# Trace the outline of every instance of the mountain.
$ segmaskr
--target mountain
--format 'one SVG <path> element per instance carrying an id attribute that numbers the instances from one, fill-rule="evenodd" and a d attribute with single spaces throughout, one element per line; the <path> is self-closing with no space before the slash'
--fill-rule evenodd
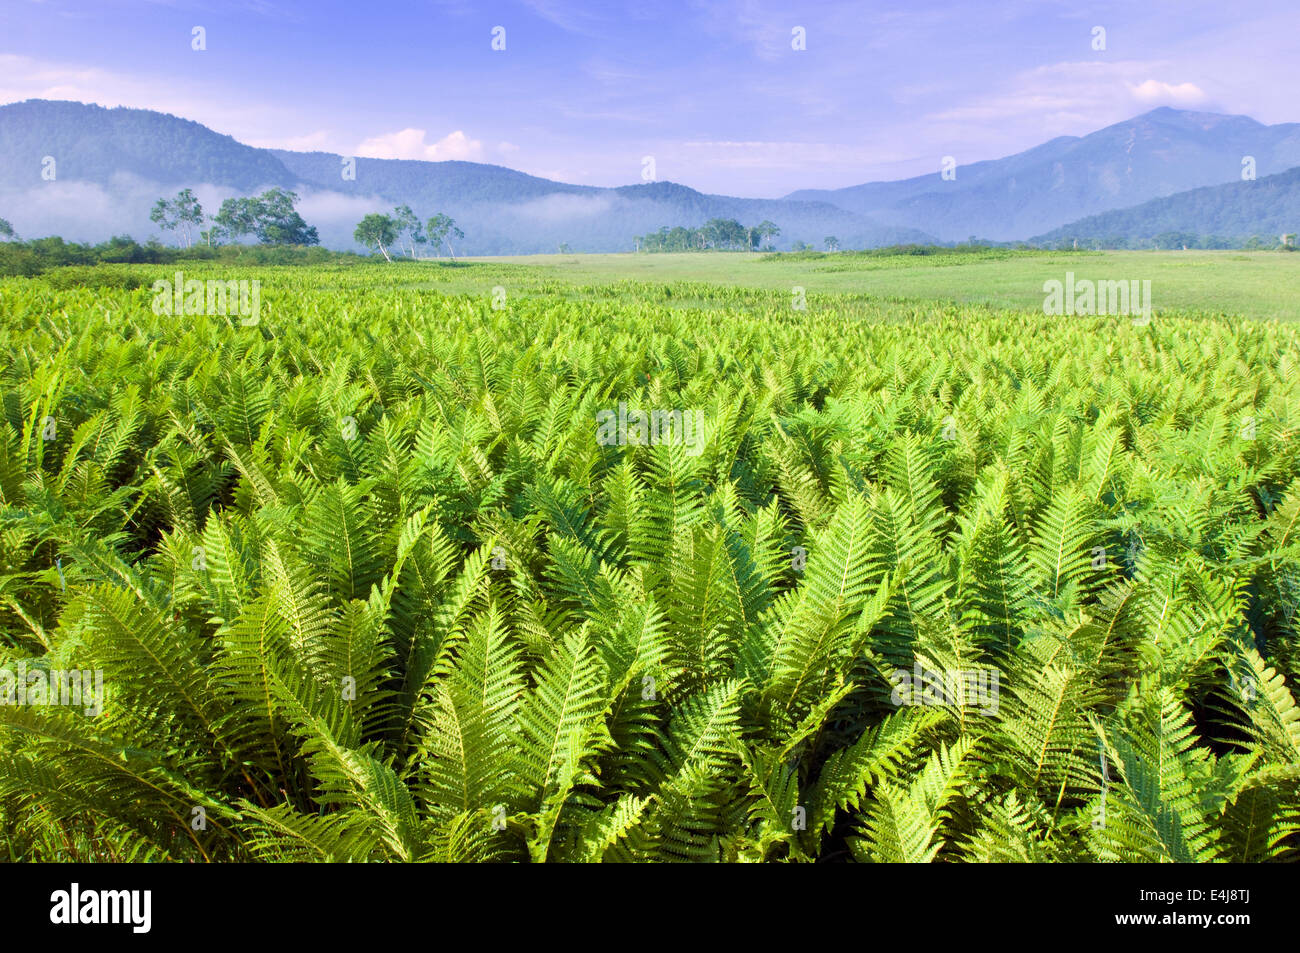
<path id="1" fill-rule="evenodd" d="M 1074 239 L 1093 240 L 1115 245 L 1121 239 L 1128 244 L 1155 239 L 1163 234 L 1174 233 L 1201 237 L 1214 236 L 1238 243 L 1257 235 L 1272 243 L 1283 234 L 1300 232 L 1300 166 L 1281 173 L 1257 179 L 1200 188 L 1153 200 L 1128 208 L 1110 211 L 1078 220 L 1033 239 L 1034 243 L 1053 244 Z"/>
<path id="2" fill-rule="evenodd" d="M 66 101 L 29 100 L 0 107 L 0 189 L 41 185 L 44 157 L 55 158 L 55 181 L 82 181 L 106 186 L 125 175 L 160 182 L 214 183 L 240 190 L 293 185 L 294 177 L 271 152 L 241 144 L 229 136 L 221 135 L 195 122 L 148 110 L 101 107 Z"/>
<path id="3" fill-rule="evenodd" d="M 0 106 L 0 212 L 24 237 L 55 233 L 74 240 L 101 240 L 112 234 L 158 235 L 147 214 L 156 199 L 192 187 L 211 215 L 225 198 L 278 186 L 301 194 L 300 211 L 330 248 L 355 248 L 351 231 L 364 214 L 407 203 L 424 219 L 439 211 L 452 215 L 467 235 L 456 251 L 468 254 L 515 254 L 554 251 L 562 242 L 577 251 L 631 251 L 635 236 L 667 226 L 697 226 L 711 218 L 729 218 L 751 226 L 767 218 L 782 229 L 777 248 L 836 235 L 845 248 L 977 237 L 1008 241 L 1055 234 L 1069 224 L 1072 237 L 1144 236 L 1170 230 L 1233 236 L 1294 230 L 1289 180 L 1266 185 L 1272 178 L 1300 165 L 1300 124 L 1263 125 L 1250 118 L 1161 108 L 1082 137 L 1058 137 L 1014 156 L 957 166 L 955 180 L 944 181 L 939 173 L 893 182 L 876 182 L 835 190 L 802 190 L 772 201 L 705 194 L 669 181 L 605 188 L 560 183 L 491 164 L 357 158 L 354 178 L 344 179 L 342 156 L 254 148 L 185 119 L 147 110 L 34 100 Z M 1240 181 L 1243 156 L 1254 156 L 1258 180 Z M 1210 185 L 1225 190 L 1200 195 Z"/>
<path id="4" fill-rule="evenodd" d="M 393 204 L 410 204 L 415 210 L 438 209 L 455 217 L 467 233 L 466 249 L 487 247 L 501 254 L 553 251 L 561 241 L 577 250 L 608 251 L 633 249 L 633 237 L 667 226 L 696 226 L 712 218 L 731 218 L 751 226 L 769 218 L 782 228 L 782 245 L 798 240 L 819 244 L 826 235 L 836 235 L 846 245 L 865 247 L 934 240 L 919 230 L 876 224 L 867 218 L 823 202 L 751 199 L 705 194 L 676 183 L 662 182 L 607 188 L 558 183 L 499 166 L 460 161 L 431 162 L 415 160 L 356 159 L 354 180 L 341 178 L 343 157 L 328 153 L 298 153 L 274 149 L 273 153 L 303 184 L 352 196 L 378 195 Z"/>
<path id="5" fill-rule="evenodd" d="M 1254 156 L 1257 176 L 1265 177 L 1300 165 L 1300 123 L 1267 126 L 1248 117 L 1186 111 L 1163 107 L 1082 137 L 1059 137 L 1009 157 L 957 166 L 955 179 L 945 182 L 939 172 L 896 182 L 876 182 L 834 190 L 801 190 L 785 197 L 790 200 L 823 201 L 885 223 L 922 229 L 950 242 L 973 235 L 992 240 L 1015 240 L 1047 231 L 1088 216 L 1201 187 L 1240 181 L 1244 156 Z"/>
<path id="6" fill-rule="evenodd" d="M 767 218 L 781 227 L 780 248 L 799 240 L 819 244 L 826 235 L 836 235 L 844 248 L 934 241 L 922 230 L 879 222 L 823 201 L 749 199 L 705 194 L 668 181 L 606 189 L 555 182 L 499 166 L 471 162 L 357 159 L 354 179 L 344 179 L 342 156 L 253 148 L 191 121 L 152 111 L 32 99 L 0 107 L 0 213 L 25 237 L 55 233 L 74 240 L 100 240 L 114 234 L 157 235 L 147 215 L 155 199 L 192 187 L 211 216 L 225 198 L 277 186 L 296 190 L 302 198 L 299 210 L 329 248 L 356 248 L 351 231 L 364 214 L 408 203 L 423 219 L 441 211 L 453 216 L 467 236 L 455 249 L 462 254 L 512 254 L 551 252 L 562 242 L 579 251 L 631 251 L 635 236 L 666 226 L 697 226 L 713 217 L 732 218 L 752 226 Z M 42 176 L 46 156 L 55 158 L 53 179 Z"/>

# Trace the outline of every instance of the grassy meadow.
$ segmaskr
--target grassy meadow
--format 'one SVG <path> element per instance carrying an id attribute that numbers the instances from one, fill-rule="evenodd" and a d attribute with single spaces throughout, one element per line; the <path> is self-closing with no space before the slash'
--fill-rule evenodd
<path id="1" fill-rule="evenodd" d="M 1274 253 L 988 253 L 925 256 L 602 255 L 286 267 L 102 266 L 0 280 L 0 860 L 326 861 L 1272 862 L 1300 860 L 1300 547 L 1299 256 Z M 1065 275 L 1152 280 L 1154 319 L 1044 316 L 1042 282 Z M 260 281 L 256 314 L 165 313 L 151 286 L 181 270 L 187 279 Z"/>
<path id="2" fill-rule="evenodd" d="M 892 303 L 955 303 L 1034 311 L 1042 310 L 1044 281 L 1074 272 L 1077 278 L 1146 279 L 1152 282 L 1153 308 L 1159 312 L 1287 319 L 1300 318 L 1300 256 L 1274 252 L 1216 251 L 1161 252 L 1137 251 L 1066 252 L 1043 251 L 1025 252 L 991 249 L 981 253 L 883 256 L 858 253 L 771 256 L 759 253 L 673 254 L 542 255 L 505 259 L 477 259 L 519 268 L 522 281 L 552 280 L 573 285 L 606 286 L 626 281 L 661 284 L 696 283 L 788 292 L 796 284 L 817 295 L 848 295 Z M 470 285 L 451 281 L 451 287 L 471 291 Z"/>

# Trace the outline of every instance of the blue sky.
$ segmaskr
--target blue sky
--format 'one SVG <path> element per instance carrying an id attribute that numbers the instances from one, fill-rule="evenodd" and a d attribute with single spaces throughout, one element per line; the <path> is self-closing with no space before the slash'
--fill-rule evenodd
<path id="1" fill-rule="evenodd" d="M 0 8 L 0 103 L 38 97 L 157 109 L 190 118 L 253 145 L 386 157 L 471 160 L 500 164 L 550 178 L 595 186 L 641 182 L 642 157 L 655 156 L 656 176 L 711 192 L 773 198 L 798 188 L 830 188 L 932 172 L 946 154 L 964 163 L 1010 154 L 1061 134 L 1081 135 L 1161 105 L 1250 115 L 1265 123 L 1300 120 L 1296 91 L 1300 20 L 1296 0 L 1257 0 L 1241 4 L 1188 0 L 1082 3 L 1041 0 L 780 3 L 763 1 L 600 3 L 340 0 L 6 0 Z M 206 51 L 192 50 L 193 27 L 206 30 Z M 505 51 L 491 50 L 495 26 L 505 27 Z M 1105 27 L 1106 50 L 1092 49 L 1094 26 Z M 794 28 L 805 29 L 806 50 L 791 49 Z"/>

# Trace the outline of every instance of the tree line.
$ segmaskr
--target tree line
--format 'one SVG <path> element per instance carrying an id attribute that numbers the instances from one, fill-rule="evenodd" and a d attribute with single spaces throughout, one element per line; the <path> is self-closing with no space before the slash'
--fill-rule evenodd
<path id="1" fill-rule="evenodd" d="M 151 210 L 150 219 L 163 230 L 177 232 L 182 247 L 188 248 L 198 240 L 209 246 L 251 235 L 261 244 L 310 246 L 320 244 L 316 227 L 307 225 L 295 208 L 298 201 L 298 194 L 276 187 L 254 197 L 226 198 L 207 230 L 203 227 L 207 219 L 201 205 L 191 189 L 184 189 L 173 199 L 159 198 Z"/>
<path id="2" fill-rule="evenodd" d="M 205 214 L 193 190 L 186 188 L 170 200 L 158 198 L 149 217 L 164 230 L 177 232 L 181 248 L 190 248 L 198 240 L 209 246 L 251 235 L 264 245 L 317 245 L 320 241 L 315 227 L 308 226 L 295 209 L 299 197 L 294 193 L 275 187 L 258 196 L 226 199 L 209 227 L 204 230 Z M 422 222 L 409 205 L 395 207 L 392 214 L 369 213 L 363 218 L 354 231 L 354 240 L 373 251 L 378 251 L 391 263 L 390 249 L 405 246 L 409 257 L 417 258 L 417 247 L 431 246 L 437 255 L 444 246 L 453 259 L 455 254 L 451 241 L 463 239 L 464 233 L 450 216 L 440 212 Z"/>
<path id="3" fill-rule="evenodd" d="M 741 250 L 750 251 L 771 246 L 771 240 L 781 234 L 780 228 L 773 222 L 766 220 L 754 226 L 745 226 L 735 219 L 713 218 L 697 228 L 663 226 L 656 232 L 634 237 L 638 251 L 651 252 L 666 252 L 716 250 Z"/>
<path id="4" fill-rule="evenodd" d="M 746 226 L 734 219 L 713 218 L 696 228 L 663 226 L 656 232 L 634 237 L 637 252 L 670 252 L 720 250 L 754 251 L 772 249 L 772 240 L 781 234 L 779 226 L 767 219 L 753 226 Z M 834 252 L 840 250 L 840 240 L 834 236 L 827 236 L 822 240 L 825 251 Z M 815 251 L 815 245 L 797 240 L 792 246 L 793 251 Z"/>
<path id="5" fill-rule="evenodd" d="M 1070 235 L 1036 243 L 1040 247 L 1070 250 L 1198 250 L 1225 250 L 1230 249 L 1253 250 L 1297 250 L 1297 241 L 1295 232 L 1274 236 L 1259 235 L 1227 237 L 1213 234 L 1207 235 L 1188 231 L 1168 230 L 1145 237 L 1115 235 L 1104 237 L 1093 235 Z"/>
<path id="6" fill-rule="evenodd" d="M 451 239 L 464 239 L 464 233 L 449 216 L 440 212 L 422 223 L 409 205 L 395 207 L 391 215 L 368 213 L 355 228 L 353 237 L 357 242 L 374 251 L 379 251 L 387 261 L 392 262 L 389 249 L 399 249 L 404 240 L 410 259 L 418 258 L 416 248 L 430 245 L 436 254 L 441 255 L 440 249 L 445 245 L 451 257 L 455 257 Z"/>

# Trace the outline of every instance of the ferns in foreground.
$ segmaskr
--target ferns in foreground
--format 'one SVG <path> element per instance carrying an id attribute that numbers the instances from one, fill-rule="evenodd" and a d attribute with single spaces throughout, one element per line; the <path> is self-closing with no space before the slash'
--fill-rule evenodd
<path id="1" fill-rule="evenodd" d="M 1296 613 L 1300 593 L 1297 332 L 1288 326 L 1179 318 L 1144 326 L 949 309 L 841 317 L 832 299 L 795 314 L 762 295 L 708 288 L 709 312 L 639 298 L 517 299 L 503 312 L 482 301 L 379 286 L 373 270 L 316 269 L 274 273 L 262 295 L 270 313 L 256 328 L 218 317 L 154 317 L 145 289 L 55 290 L 38 280 L 5 282 L 0 482 L 0 670 L 102 674 L 102 705 L 0 704 L 0 859 L 444 861 L 1293 861 L 1300 859 L 1300 723 Z M 595 415 L 619 406 L 700 410 L 699 443 L 599 444 Z"/>

